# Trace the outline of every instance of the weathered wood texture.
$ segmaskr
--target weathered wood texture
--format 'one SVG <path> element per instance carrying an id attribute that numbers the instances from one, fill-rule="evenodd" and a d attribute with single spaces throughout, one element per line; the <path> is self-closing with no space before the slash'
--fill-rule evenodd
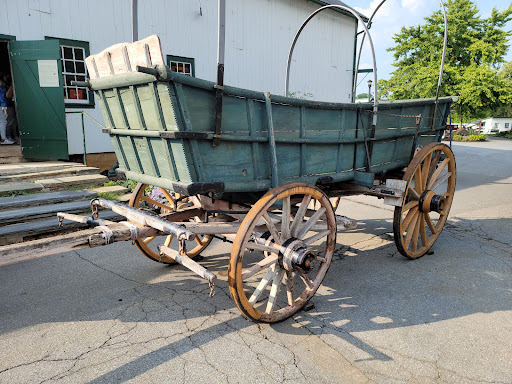
<path id="1" fill-rule="evenodd" d="M 90 205 L 89 201 L 75 201 L 56 204 L 46 205 L 24 208 L 14 209 L 0 212 L 0 225 L 2 225 L 37 219 L 45 217 L 53 216 L 60 211 L 72 213 L 80 213 L 89 210 L 90 212 Z"/>
<path id="2" fill-rule="evenodd" d="M 435 122 L 436 130 L 431 129 L 435 103 L 434 99 L 381 102 L 376 129 L 372 138 L 372 103 L 350 104 L 325 103 L 275 96 L 265 99 L 264 93 L 229 87 L 224 87 L 221 142 L 218 146 L 212 147 L 215 127 L 215 83 L 171 72 L 168 67 L 160 66 L 156 77 L 147 74 L 130 72 L 113 75 L 97 71 L 100 76 L 90 81 L 99 99 L 120 164 L 120 169 L 130 178 L 144 183 L 181 191 L 205 183 L 223 183 L 223 192 L 242 192 L 267 191 L 272 185 L 272 173 L 279 181 L 279 185 L 298 181 L 315 185 L 319 179 L 329 178 L 333 182 L 353 180 L 368 186 L 373 184 L 373 177 L 357 178 L 367 166 L 372 174 L 402 168 L 409 163 L 415 134 L 418 133 L 418 144 L 423 145 L 440 140 L 453 97 L 441 98 Z M 274 143 L 277 155 L 277 169 L 272 170 L 269 142 Z M 111 56 L 119 56 L 119 46 L 113 46 Z M 91 58 L 88 62 L 90 72 L 96 71 Z M 369 166 L 367 151 L 369 147 L 373 148 Z M 418 127 L 415 122 L 418 115 L 423 116 Z M 269 121 L 273 122 L 273 131 L 269 129 Z M 109 57 L 106 51 L 100 57 Z M 130 47 L 124 48 L 125 56 Z"/>
<path id="3" fill-rule="evenodd" d="M 105 239 L 101 230 L 97 228 L 92 228 L 64 235 L 10 245 L 0 247 L 0 266 L 6 265 L 71 251 L 72 250 L 105 244 Z M 122 224 L 116 224 L 108 227 L 113 231 L 113 242 L 131 240 L 131 232 L 129 228 Z M 139 227 L 139 237 L 157 236 L 161 233 L 157 230 L 150 227 Z"/>
<path id="4" fill-rule="evenodd" d="M 0 227 L 0 245 L 5 245 L 12 244 L 23 241 L 23 239 L 32 236 L 43 234 L 47 234 L 65 230 L 87 227 L 86 225 L 69 220 L 64 220 L 60 228 L 57 217 L 49 219 L 35 221 L 24 223 L 13 224 Z M 107 211 L 100 214 L 102 219 L 117 221 L 124 219 L 123 217 L 113 212 Z"/>

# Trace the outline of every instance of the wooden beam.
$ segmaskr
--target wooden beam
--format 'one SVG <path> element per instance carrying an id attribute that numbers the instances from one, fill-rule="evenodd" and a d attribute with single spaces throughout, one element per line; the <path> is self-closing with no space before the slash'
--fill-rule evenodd
<path id="1" fill-rule="evenodd" d="M 87 248 L 105 244 L 105 239 L 101 230 L 97 227 L 63 235 L 4 246 L 0 246 L 0 266 L 41 258 L 83 248 Z M 113 233 L 113 242 L 131 240 L 131 233 L 130 228 L 122 224 L 116 224 L 109 226 Z M 139 226 L 138 238 L 158 235 L 162 233 L 152 227 L 143 227 Z"/>

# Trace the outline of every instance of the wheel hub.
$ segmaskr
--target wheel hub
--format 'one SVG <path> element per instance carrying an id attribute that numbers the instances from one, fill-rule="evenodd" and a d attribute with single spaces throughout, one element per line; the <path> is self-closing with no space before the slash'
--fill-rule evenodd
<path id="1" fill-rule="evenodd" d="M 280 252 L 280 262 L 287 271 L 299 270 L 308 273 L 312 271 L 316 263 L 316 255 L 302 240 L 295 238 L 290 238 L 283 243 L 282 246 L 287 249 L 281 254 Z"/>
<path id="2" fill-rule="evenodd" d="M 419 203 L 418 208 L 420 212 L 427 213 L 434 211 L 440 213 L 442 212 L 445 206 L 446 200 L 445 196 L 437 195 L 431 190 L 425 190 L 421 195 L 419 199 Z"/>

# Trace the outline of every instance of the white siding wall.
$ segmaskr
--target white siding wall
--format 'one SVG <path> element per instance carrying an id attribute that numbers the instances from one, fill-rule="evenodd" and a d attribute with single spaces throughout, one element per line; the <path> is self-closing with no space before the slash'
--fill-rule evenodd
<path id="1" fill-rule="evenodd" d="M 226 35 L 225 84 L 284 95 L 286 63 L 289 49 L 296 32 L 304 20 L 319 6 L 306 0 L 227 0 Z M 13 35 L 19 40 L 42 40 L 46 36 L 88 41 L 91 53 L 96 53 L 111 45 L 131 40 L 131 0 L 0 0 L 0 27 L 0 34 Z M 323 12 L 308 24 L 297 43 L 291 67 L 290 90 L 300 97 L 306 93 L 316 100 L 350 102 L 356 20 L 329 10 Z M 160 35 L 164 55 L 175 55 L 195 58 L 195 77 L 216 81 L 217 31 L 217 0 L 190 1 L 172 0 L 139 0 L 139 39 L 154 34 Z M 87 152 L 105 152 L 113 150 L 108 137 L 101 133 L 101 128 L 86 118 Z M 69 154 L 83 153 L 80 115 L 67 115 Z M 87 113 L 103 123 L 98 105 L 95 109 L 85 109 Z"/>
<path id="2" fill-rule="evenodd" d="M 483 133 L 491 133 L 491 129 L 495 130 L 495 125 L 498 124 L 498 128 L 499 132 L 501 132 L 510 131 L 512 127 L 512 118 L 489 118 L 481 121 L 484 123 L 485 121 L 485 124 L 482 130 Z M 508 124 L 508 127 L 505 127 L 505 124 Z"/>

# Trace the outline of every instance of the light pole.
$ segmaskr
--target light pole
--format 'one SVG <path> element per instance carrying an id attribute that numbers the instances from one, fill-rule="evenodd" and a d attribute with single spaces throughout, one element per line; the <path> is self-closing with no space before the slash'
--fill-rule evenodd
<path id="1" fill-rule="evenodd" d="M 372 82 L 373 84 L 372 80 L 368 80 L 368 102 L 371 102 L 371 92 Z"/>

